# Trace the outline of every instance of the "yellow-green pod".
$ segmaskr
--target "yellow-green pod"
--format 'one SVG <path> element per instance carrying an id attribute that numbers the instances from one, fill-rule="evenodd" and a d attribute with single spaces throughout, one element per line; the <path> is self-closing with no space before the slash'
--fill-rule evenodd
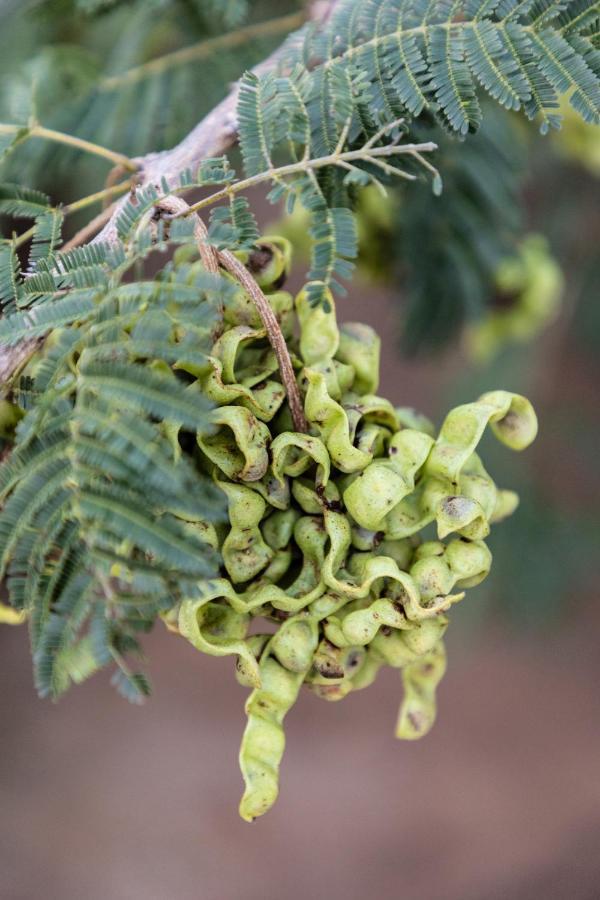
<path id="1" fill-rule="evenodd" d="M 355 609 L 340 618 L 330 617 L 323 628 L 328 639 L 337 646 L 345 647 L 350 646 L 363 647 L 371 642 L 381 627 L 402 628 L 408 627 L 407 619 L 402 606 L 394 601 L 382 597 L 374 600 L 366 607 L 362 609 Z"/>
<path id="2" fill-rule="evenodd" d="M 279 482 L 283 482 L 285 476 L 296 477 L 302 474 L 311 464 L 316 463 L 316 484 L 323 486 L 327 484 L 330 472 L 330 461 L 328 452 L 322 441 L 313 436 L 292 432 L 287 432 L 277 435 L 271 445 L 272 470 L 274 476 Z"/>
<path id="3" fill-rule="evenodd" d="M 435 435 L 435 427 L 432 421 L 421 413 L 411 407 L 396 407 L 396 414 L 401 427 L 410 428 L 428 435 L 433 438 Z"/>
<path id="4" fill-rule="evenodd" d="M 478 540 L 484 538 L 489 534 L 490 526 L 483 509 L 478 502 L 462 495 L 446 496 L 440 503 L 436 511 L 436 516 L 438 536 L 441 539 L 453 532 L 458 532 L 465 537 Z"/>
<path id="5" fill-rule="evenodd" d="M 371 457 L 382 457 L 386 452 L 393 433 L 386 427 L 368 422 L 359 429 L 356 435 L 355 444 L 358 449 Z"/>
<path id="6" fill-rule="evenodd" d="M 306 678 L 305 683 L 308 688 L 319 697 L 330 702 L 334 702 L 342 699 L 354 689 L 353 680 L 365 662 L 366 652 L 363 647 L 349 647 L 339 648 L 332 645 L 326 640 L 320 642 L 319 646 L 313 657 L 312 667 Z"/>
<path id="7" fill-rule="evenodd" d="M 467 588 L 475 586 L 483 581 L 489 573 L 492 561 L 492 555 L 486 544 L 482 541 L 473 541 L 467 542 L 459 540 L 452 540 L 445 549 L 445 557 L 456 580 L 456 584 L 461 588 Z"/>
<path id="8" fill-rule="evenodd" d="M 327 359 L 313 362 L 310 366 L 311 370 L 320 373 L 324 378 L 327 392 L 332 399 L 339 402 L 352 384 L 354 376 L 353 370 L 336 360 Z M 303 369 L 299 377 L 299 385 L 304 392 L 307 390 L 309 382 Z"/>
<path id="9" fill-rule="evenodd" d="M 393 433 L 397 432 L 400 427 L 394 406 L 386 399 L 376 395 L 366 395 L 360 396 L 354 392 L 347 392 L 342 399 L 342 404 L 347 414 L 350 426 L 351 439 L 354 440 L 358 433 L 368 424 L 374 424 L 385 427 Z"/>
<path id="10" fill-rule="evenodd" d="M 496 503 L 489 521 L 493 523 L 501 521 L 513 514 L 519 505 L 519 497 L 517 493 L 511 490 L 506 490 L 502 489 L 497 491 Z"/>
<path id="11" fill-rule="evenodd" d="M 344 492 L 344 501 L 348 510 L 357 523 L 364 528 L 377 532 L 384 529 L 386 517 L 401 500 L 414 490 L 416 476 L 426 461 L 434 441 L 427 435 L 411 429 L 406 429 L 395 434 L 391 439 L 388 450 L 389 460 L 376 459 L 359 474 Z"/>
<path id="12" fill-rule="evenodd" d="M 381 659 L 371 652 L 371 647 L 363 648 L 365 654 L 361 664 L 351 676 L 346 685 L 348 689 L 347 693 L 353 691 L 362 690 L 373 684 L 382 666 Z"/>
<path id="13" fill-rule="evenodd" d="M 249 614 L 237 612 L 224 603 L 215 602 L 202 598 L 193 600 L 185 600 L 180 604 L 178 623 L 179 632 L 192 643 L 194 647 L 202 652 L 215 656 L 238 655 L 245 661 L 248 677 L 252 678 L 254 686 L 260 684 L 260 677 L 257 662 L 245 640 L 246 631 L 249 623 Z"/>
<path id="14" fill-rule="evenodd" d="M 308 384 L 305 401 L 305 413 L 309 423 L 317 429 L 322 440 L 326 446 L 332 461 L 337 468 L 344 472 L 355 472 L 365 468 L 371 460 L 370 456 L 354 447 L 350 438 L 350 426 L 347 413 L 341 405 L 332 399 L 327 390 L 325 379 L 322 374 L 310 369 L 304 369 Z"/>
<path id="15" fill-rule="evenodd" d="M 271 652 L 286 669 L 293 672 L 305 672 L 311 667 L 317 641 L 317 629 L 315 621 L 305 612 L 301 612 L 292 619 L 286 621 L 273 636 L 271 643 Z"/>
<path id="16" fill-rule="evenodd" d="M 344 502 L 351 516 L 361 527 L 376 532 L 382 529 L 386 515 L 410 492 L 410 487 L 402 476 L 397 473 L 389 460 L 376 459 L 360 472 L 343 494 Z"/>
<path id="17" fill-rule="evenodd" d="M 238 326 L 225 332 L 214 345 L 212 354 L 208 359 L 208 370 L 201 380 L 203 392 L 217 405 L 236 403 L 247 408 L 262 421 L 270 421 L 279 409 L 285 398 L 285 392 L 281 383 L 268 377 L 279 368 L 273 351 L 259 348 L 252 353 L 242 351 L 245 345 L 251 346 L 265 337 L 265 330 L 250 329 L 246 326 Z M 178 364 L 178 368 L 186 368 L 184 364 Z"/>
<path id="18" fill-rule="evenodd" d="M 276 510 L 263 522 L 262 531 L 264 537 L 271 548 L 278 550 L 282 549 L 288 545 L 292 539 L 294 526 L 301 514 L 295 509 L 291 508 L 286 510 Z"/>
<path id="19" fill-rule="evenodd" d="M 353 390 L 359 394 L 373 394 L 377 391 L 379 384 L 380 356 L 381 341 L 375 330 L 369 326 L 361 323 L 349 322 L 340 326 L 339 339 L 339 345 L 336 358 L 353 367 L 355 374 L 353 385 Z"/>
<path id="20" fill-rule="evenodd" d="M 267 449 L 270 442 L 270 432 L 266 425 L 258 420 L 250 411 L 242 407 L 231 406 L 212 410 L 209 414 L 209 421 L 216 429 L 214 434 L 198 434 L 197 441 L 200 448 L 210 461 L 216 465 L 229 479 L 253 482 L 262 479 L 266 472 L 269 462 Z"/>
<path id="21" fill-rule="evenodd" d="M 296 297 L 295 306 L 300 328 L 300 354 L 305 364 L 309 366 L 320 361 L 333 359 L 338 349 L 340 337 L 337 324 L 334 300 L 330 291 L 326 290 L 327 309 L 325 304 L 311 305 L 306 290 L 302 290 Z"/>
<path id="22" fill-rule="evenodd" d="M 221 553 L 225 567 L 233 583 L 244 583 L 257 576 L 273 559 L 274 551 L 264 540 L 259 524 L 266 511 L 266 504 L 262 497 L 250 488 L 243 485 L 222 481 L 216 482 L 227 497 L 231 528 L 221 548 Z"/>
<path id="23" fill-rule="evenodd" d="M 537 419 L 532 406 L 525 397 L 504 391 L 484 393 L 476 402 L 457 407 L 448 414 L 425 466 L 426 473 L 455 484 L 464 465 L 468 461 L 480 440 L 488 423 L 498 439 L 514 450 L 524 450 L 534 439 L 537 433 Z"/>
<path id="24" fill-rule="evenodd" d="M 241 686 L 251 688 L 256 687 L 255 669 L 249 669 L 246 658 L 238 657 L 236 662 L 235 673 L 236 679 Z M 255 634 L 247 637 L 246 642 L 248 649 L 252 654 L 257 664 L 265 648 L 272 636 L 271 634 Z"/>
<path id="25" fill-rule="evenodd" d="M 267 580 L 274 583 L 278 583 L 288 571 L 292 563 L 293 555 L 292 547 L 288 546 L 279 550 L 274 551 L 272 559 L 262 573 L 262 577 Z"/>
<path id="26" fill-rule="evenodd" d="M 281 482 L 274 477 L 271 469 L 269 468 L 264 476 L 260 480 L 251 482 L 252 489 L 257 491 L 269 505 L 278 510 L 287 510 L 290 506 L 290 491 L 288 478 Z"/>
<path id="27" fill-rule="evenodd" d="M 276 801 L 279 790 L 279 769 L 285 746 L 283 723 L 286 714 L 295 702 L 304 678 L 304 673 L 293 673 L 286 669 L 274 658 L 263 655 L 260 665 L 261 688 L 253 691 L 246 704 L 247 723 L 240 748 L 239 762 L 245 785 L 245 789 L 239 808 L 240 816 L 247 821 L 251 821 L 267 812 Z"/>
<path id="28" fill-rule="evenodd" d="M 321 504 L 320 499 L 315 490 L 312 481 L 299 477 L 292 480 L 292 495 L 298 506 L 303 512 L 309 515 L 319 515 L 321 511 Z"/>
<path id="29" fill-rule="evenodd" d="M 301 566 L 297 576 L 286 590 L 287 598 L 285 602 L 279 601 L 273 604 L 279 609 L 296 612 L 311 603 L 325 592 L 325 585 L 322 575 L 327 537 L 322 518 L 318 516 L 302 516 L 296 523 L 294 530 L 294 539 L 302 554 Z"/>
<path id="30" fill-rule="evenodd" d="M 370 655 L 382 662 L 394 668 L 402 668 L 418 659 L 431 650 L 443 636 L 448 626 L 448 618 L 443 615 L 439 615 L 434 618 L 415 623 L 410 623 L 410 629 L 400 630 L 382 627 L 369 646 Z"/>
<path id="31" fill-rule="evenodd" d="M 278 633 L 264 651 L 259 665 L 261 686 L 253 691 L 245 705 L 248 719 L 240 750 L 240 765 L 245 785 L 245 790 L 240 805 L 240 816 L 249 822 L 268 811 L 277 798 L 278 790 L 279 769 L 285 746 L 283 722 L 285 716 L 294 703 L 309 667 L 318 642 L 318 627 L 316 621 L 308 617 L 302 620 L 310 625 L 302 641 L 302 659 L 308 663 L 305 669 L 291 671 L 270 654 L 277 638 L 282 651 L 285 632 L 297 630 L 297 620 L 288 620 L 281 625 Z M 300 655 L 294 657 L 294 662 L 300 666 Z"/>
<path id="32" fill-rule="evenodd" d="M 413 653 L 415 658 L 420 657 L 432 650 L 443 636 L 448 627 L 449 621 L 445 615 L 438 615 L 437 617 L 424 620 L 414 624 L 410 630 L 403 631 L 400 636 L 405 646 Z"/>
<path id="33" fill-rule="evenodd" d="M 396 728 L 396 737 L 409 740 L 419 739 L 429 732 L 435 721 L 437 709 L 436 698 L 436 689 L 446 670 L 446 654 L 442 641 L 420 659 L 406 666 L 402 671 L 404 694 Z"/>

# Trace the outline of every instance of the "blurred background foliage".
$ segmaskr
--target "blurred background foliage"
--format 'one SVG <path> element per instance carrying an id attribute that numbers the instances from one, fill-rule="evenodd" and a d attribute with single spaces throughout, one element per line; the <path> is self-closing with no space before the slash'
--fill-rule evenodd
<path id="1" fill-rule="evenodd" d="M 519 460 L 508 460 L 491 444 L 486 448 L 495 478 L 519 489 L 523 503 L 508 528 L 498 529 L 491 542 L 496 561 L 492 577 L 479 589 L 480 605 L 469 604 L 470 614 L 501 613 L 520 625 L 557 621 L 572 612 L 591 585 L 594 553 L 599 541 L 598 410 L 600 328 L 598 235 L 600 231 L 600 132 L 579 122 L 565 107 L 564 129 L 543 138 L 511 113 L 489 108 L 481 131 L 465 143 L 444 135 L 435 124 L 420 120 L 418 138 L 437 141 L 444 192 L 435 198 L 426 182 L 394 187 L 386 198 L 369 188 L 356 198 L 362 242 L 358 277 L 351 291 L 367 300 L 371 289 L 384 290 L 398 322 L 394 350 L 408 360 L 403 368 L 430 384 L 425 412 L 438 418 L 442 410 L 496 386 L 528 394 L 535 404 L 542 424 L 536 448 Z M 300 20 L 301 2 L 172 0 L 6 0 L 0 6 L 0 121 L 19 124 L 35 114 L 45 126 L 75 134 L 132 156 L 163 149 L 177 143 L 222 97 L 241 72 L 264 58 Z M 54 201 L 67 202 L 99 188 L 107 171 L 102 162 L 62 147 L 30 140 L 6 160 L 2 180 L 17 179 L 48 192 Z M 301 264 L 307 224 L 297 216 L 273 222 L 270 229 L 294 238 Z M 390 392 L 399 403 L 411 402 L 402 384 Z M 393 336 L 383 331 L 389 359 Z M 74 216 L 68 227 L 75 229 L 82 223 Z"/>

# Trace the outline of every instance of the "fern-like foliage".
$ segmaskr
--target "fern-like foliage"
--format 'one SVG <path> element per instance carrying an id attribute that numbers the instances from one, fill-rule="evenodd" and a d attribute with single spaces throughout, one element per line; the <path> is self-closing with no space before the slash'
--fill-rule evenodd
<path id="1" fill-rule="evenodd" d="M 418 152 L 390 162 L 363 158 L 315 170 L 308 161 L 337 155 L 342 149 L 368 147 L 370 142 L 391 139 L 385 128 L 400 127 L 413 137 L 422 122 L 433 119 L 451 134 L 462 136 L 478 130 L 482 119 L 480 88 L 505 109 L 522 110 L 530 118 L 538 118 L 542 132 L 559 125 L 559 97 L 568 92 L 571 105 L 588 122 L 600 122 L 599 52 L 595 49 L 599 31 L 598 7 L 585 0 L 520 2 L 487 0 L 341 0 L 325 26 L 308 29 L 303 42 L 291 42 L 283 63 L 289 74 L 246 75 L 242 80 L 238 110 L 240 141 L 246 174 L 251 178 L 275 169 L 276 162 L 307 160 L 307 167 L 282 184 L 274 171 L 275 188 L 271 199 L 286 195 L 292 204 L 298 198 L 313 214 L 314 247 L 308 294 L 318 303 L 330 288 L 340 288 L 338 277 L 348 277 L 357 242 L 348 210 L 356 185 L 397 175 L 413 178 L 419 166 L 428 165 Z"/>
<path id="2" fill-rule="evenodd" d="M 339 97 L 340 72 L 345 72 L 350 81 L 367 80 L 371 86 L 369 109 L 361 110 L 366 117 L 387 120 L 402 110 L 414 117 L 430 109 L 448 129 L 463 134 L 477 129 L 481 121 L 481 109 L 477 94 L 480 86 L 506 109 L 522 109 L 530 119 L 539 115 L 543 131 L 558 124 L 558 96 L 571 91 L 570 103 L 587 122 L 598 122 L 600 102 L 597 43 L 599 18 L 598 6 L 590 0 L 525 0 L 369 0 L 358 4 L 352 0 L 342 0 L 326 28 L 308 37 L 303 52 L 305 58 L 319 61 L 320 102 L 326 102 L 328 93 Z"/>
<path id="3" fill-rule="evenodd" d="M 138 636 L 182 596 L 193 595 L 198 578 L 214 574 L 217 560 L 205 539 L 205 523 L 218 519 L 222 512 L 216 489 L 194 464 L 193 443 L 183 437 L 206 428 L 209 403 L 187 371 L 202 371 L 215 321 L 215 307 L 232 287 L 192 267 L 153 281 L 122 282 L 131 260 L 122 252 L 98 245 L 37 259 L 35 274 L 17 272 L 14 257 L 5 255 L 0 266 L 2 283 L 12 312 L 0 322 L 0 341 L 6 344 L 48 333 L 43 349 L 29 362 L 14 389 L 14 399 L 24 411 L 10 459 L 0 467 L 0 577 L 7 577 L 11 605 L 29 611 L 36 683 L 40 694 L 56 696 L 103 665 L 116 664 L 115 686 L 131 700 L 139 700 L 149 691 L 146 678 L 127 664 L 125 656 L 140 654 Z M 39 198 L 24 192 L 11 199 L 20 213 Z"/>

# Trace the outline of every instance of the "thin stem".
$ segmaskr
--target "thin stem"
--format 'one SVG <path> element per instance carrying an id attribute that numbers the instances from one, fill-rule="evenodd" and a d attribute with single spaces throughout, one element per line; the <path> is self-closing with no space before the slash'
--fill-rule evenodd
<path id="1" fill-rule="evenodd" d="M 63 207 L 63 212 L 67 215 L 78 211 L 103 200 L 122 194 L 131 188 L 131 181 L 127 180 L 103 189 L 74 202 Z"/>
<path id="2" fill-rule="evenodd" d="M 249 25 L 228 33 L 207 39 L 195 44 L 164 55 L 120 74 L 104 78 L 99 85 L 100 91 L 109 91 L 133 84 L 152 76 L 161 74 L 169 69 L 205 59 L 219 50 L 235 48 L 255 39 L 272 36 L 301 27 L 305 20 L 304 13 L 294 13 L 285 16 Z"/>
<path id="3" fill-rule="evenodd" d="M 219 259 L 224 268 L 242 285 L 253 301 L 256 307 L 267 332 L 268 337 L 277 358 L 282 380 L 287 396 L 294 427 L 297 432 L 306 433 L 308 428 L 299 391 L 288 348 L 275 315 L 267 299 L 254 279 L 243 264 L 230 251 L 224 250 L 218 252 Z"/>
<path id="4" fill-rule="evenodd" d="M 330 166 L 339 166 L 347 168 L 347 164 L 360 161 L 377 165 L 388 173 L 405 177 L 405 173 L 381 162 L 380 157 L 389 157 L 399 155 L 411 155 L 421 161 L 420 154 L 437 150 L 437 144 L 431 142 L 401 145 L 391 144 L 378 147 L 365 147 L 341 153 L 335 152 L 326 156 L 307 160 L 303 160 L 276 168 L 272 168 L 234 183 L 189 206 L 186 212 L 177 213 L 175 218 L 200 210 L 267 181 L 272 181 L 301 173 L 307 173 Z"/>
<path id="5" fill-rule="evenodd" d="M 34 122 L 28 129 L 23 138 L 39 138 L 70 146 L 111 161 L 114 165 L 121 165 L 128 171 L 136 172 L 139 167 L 130 159 L 124 155 L 81 138 L 50 129 Z M 23 130 L 24 126 L 5 124 L 0 124 L 0 134 L 15 134 Z"/>
<path id="6" fill-rule="evenodd" d="M 107 198 L 124 193 L 130 186 L 130 180 L 119 184 L 87 196 L 62 207 L 62 211 L 65 216 L 83 209 Z M 34 225 L 14 239 L 14 246 L 17 248 L 23 245 L 33 236 L 36 226 Z M 99 224 L 97 230 L 107 221 L 110 216 L 104 216 L 101 224 Z M 65 245 L 63 252 L 69 246 Z"/>
<path id="7" fill-rule="evenodd" d="M 207 243 L 207 231 L 204 223 L 197 214 L 194 233 L 203 262 L 208 271 L 218 275 L 220 265 L 230 273 L 246 291 L 256 306 L 277 360 L 282 380 L 286 393 L 295 430 L 304 433 L 308 431 L 301 398 L 287 345 L 278 321 L 267 299 L 261 289 L 245 266 L 228 250 L 218 251 Z M 191 208 L 183 199 L 176 197 L 168 197 L 160 200 L 157 204 L 157 209 L 164 209 L 171 213 L 175 210 L 175 216 L 191 213 Z"/>
<path id="8" fill-rule="evenodd" d="M 207 242 L 208 234 L 205 224 L 199 216 L 196 216 L 194 231 L 194 236 L 197 243 L 203 264 L 207 271 L 212 274 L 219 274 L 219 262 L 216 249 Z M 181 213 L 185 214 L 190 208 L 186 201 L 181 198 L 173 196 L 162 198 L 157 206 L 172 215 Z"/>
<path id="9" fill-rule="evenodd" d="M 35 231 L 36 226 L 32 225 L 28 230 L 17 236 L 13 240 L 13 247 L 18 248 L 27 242 L 33 235 Z"/>

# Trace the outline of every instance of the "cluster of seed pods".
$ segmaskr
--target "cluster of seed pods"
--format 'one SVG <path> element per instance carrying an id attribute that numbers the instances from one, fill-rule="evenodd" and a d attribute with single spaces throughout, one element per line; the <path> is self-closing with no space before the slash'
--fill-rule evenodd
<path id="1" fill-rule="evenodd" d="M 224 329 L 212 347 L 209 370 L 201 376 L 202 388 L 214 402 L 211 433 L 197 435 L 201 459 L 228 501 L 228 527 L 205 526 L 207 539 L 222 557 L 222 576 L 202 584 L 199 596 L 181 603 L 176 627 L 200 652 L 237 657 L 237 679 L 252 690 L 246 704 L 247 722 L 239 757 L 246 788 L 239 809 L 247 821 L 266 813 L 277 797 L 279 768 L 284 748 L 284 719 L 303 685 L 325 700 L 338 700 L 371 684 L 382 665 L 402 670 L 403 696 L 396 732 L 399 738 L 418 739 L 430 729 L 436 714 L 435 690 L 446 668 L 443 638 L 448 622 L 445 612 L 488 574 L 492 557 L 484 541 L 492 523 L 510 514 L 518 504 L 515 493 L 498 489 L 475 451 L 486 425 L 511 449 L 522 450 L 532 442 L 538 429 L 534 410 L 524 397 L 498 390 L 449 412 L 436 438 L 430 422 L 410 408 L 399 408 L 378 395 L 380 340 L 372 328 L 358 323 L 337 324 L 334 305 L 313 307 L 304 291 L 296 297 L 274 288 L 268 296 L 290 350 L 304 404 L 308 433 L 294 432 L 275 357 L 250 299 L 241 290 L 227 299 L 223 313 Z"/>

